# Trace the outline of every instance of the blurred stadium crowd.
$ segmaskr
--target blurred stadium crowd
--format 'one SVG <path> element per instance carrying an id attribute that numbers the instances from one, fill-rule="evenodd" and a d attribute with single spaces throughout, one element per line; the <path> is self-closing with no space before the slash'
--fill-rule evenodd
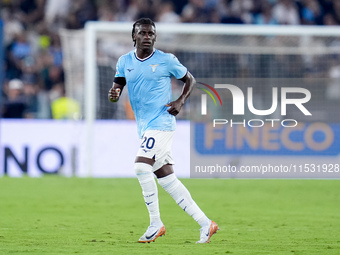
<path id="1" fill-rule="evenodd" d="M 340 25 L 340 1 L 324 0 L 177 0 L 170 1 L 160 0 L 21 0 L 2 0 L 1 17 L 4 23 L 5 71 L 5 80 L 2 89 L 2 97 L 3 107 L 1 113 L 3 118 L 39 118 L 43 119 L 56 118 L 69 118 L 65 114 L 64 105 L 72 106 L 75 113 L 79 107 L 75 101 L 65 97 L 63 62 L 63 53 L 58 32 L 60 28 L 75 29 L 82 29 L 87 21 L 134 21 L 141 17 L 149 17 L 158 22 L 220 23 L 235 24 L 300 25 Z"/>

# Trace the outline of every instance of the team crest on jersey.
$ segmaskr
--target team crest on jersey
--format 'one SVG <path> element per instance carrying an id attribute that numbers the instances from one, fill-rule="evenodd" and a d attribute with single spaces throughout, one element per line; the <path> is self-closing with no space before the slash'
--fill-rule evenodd
<path id="1" fill-rule="evenodd" d="M 152 67 L 152 71 L 155 72 L 156 71 L 156 67 L 160 65 L 158 64 L 154 65 L 149 65 Z"/>

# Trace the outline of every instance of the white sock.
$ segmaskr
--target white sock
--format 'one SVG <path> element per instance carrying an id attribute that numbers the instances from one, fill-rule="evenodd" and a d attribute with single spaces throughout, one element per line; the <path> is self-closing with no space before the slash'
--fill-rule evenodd
<path id="1" fill-rule="evenodd" d="M 146 206 L 148 210 L 150 218 L 150 225 L 158 226 L 162 226 L 163 224 L 160 218 L 159 206 L 158 197 L 158 191 L 154 176 L 152 171 L 153 167 L 150 165 L 143 163 L 135 163 L 135 171 L 138 179 L 141 186 Z"/>
<path id="2" fill-rule="evenodd" d="M 189 192 L 185 186 L 178 180 L 174 173 L 164 177 L 158 179 L 158 183 L 167 191 L 180 207 L 194 219 L 201 227 L 205 226 L 211 223 L 209 219 L 198 206 L 192 198 Z"/>

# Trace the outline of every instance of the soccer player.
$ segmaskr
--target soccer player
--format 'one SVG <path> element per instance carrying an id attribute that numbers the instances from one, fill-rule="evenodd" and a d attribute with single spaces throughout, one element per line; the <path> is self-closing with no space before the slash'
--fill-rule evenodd
<path id="1" fill-rule="evenodd" d="M 140 237 L 139 242 L 150 242 L 165 234 L 165 228 L 160 217 L 157 186 L 154 175 L 157 177 L 159 185 L 165 189 L 182 209 L 196 220 L 201 227 L 200 232 L 200 240 L 196 243 L 209 243 L 211 237 L 219 229 L 216 223 L 210 220 L 197 205 L 186 188 L 177 178 L 172 167 L 174 163 L 171 154 L 171 148 L 175 127 L 175 117 L 180 111 L 184 103 L 189 96 L 195 84 L 195 80 L 191 73 L 178 60 L 174 55 L 155 49 L 154 44 L 156 40 L 156 30 L 154 22 L 146 17 L 136 21 L 133 26 L 132 37 L 136 49 L 120 57 L 117 63 L 115 76 L 112 88 L 109 90 L 108 97 L 111 102 L 117 102 L 126 84 L 128 88 L 130 102 L 137 122 L 138 133 L 141 140 L 141 144 L 135 160 L 134 169 L 139 181 L 150 218 L 150 225 L 144 234 Z M 185 83 L 180 97 L 176 100 L 171 102 L 171 75 Z"/>

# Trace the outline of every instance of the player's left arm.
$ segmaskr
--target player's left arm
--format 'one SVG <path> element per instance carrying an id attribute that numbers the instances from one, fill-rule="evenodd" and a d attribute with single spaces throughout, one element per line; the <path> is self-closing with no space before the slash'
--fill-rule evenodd
<path id="1" fill-rule="evenodd" d="M 190 95 L 190 94 L 196 83 L 196 81 L 192 74 L 188 71 L 184 77 L 180 79 L 180 80 L 184 82 L 184 86 L 182 92 L 180 96 L 177 100 L 173 101 L 166 105 L 167 107 L 171 107 L 168 110 L 168 112 L 172 115 L 176 116 L 180 111 L 185 102 Z"/>

